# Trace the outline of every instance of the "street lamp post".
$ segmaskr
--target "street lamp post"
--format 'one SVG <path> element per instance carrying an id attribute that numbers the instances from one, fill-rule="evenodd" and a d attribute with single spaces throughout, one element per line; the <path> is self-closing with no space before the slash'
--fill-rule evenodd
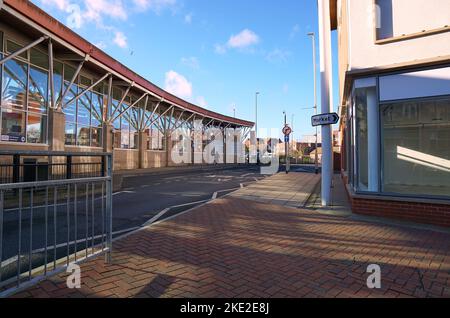
<path id="1" fill-rule="evenodd" d="M 314 83 L 314 103 L 315 115 L 319 114 L 318 113 L 317 96 L 317 88 L 316 81 L 317 83 L 316 74 L 316 61 L 315 40 L 315 32 L 311 32 L 307 34 L 309 35 L 307 36 L 311 36 L 312 40 L 313 63 Z M 315 172 L 317 175 L 319 170 L 318 167 L 318 127 L 316 127 L 315 140 Z"/>
<path id="2" fill-rule="evenodd" d="M 260 93 L 261 92 L 256 92 L 255 95 L 255 133 L 256 137 L 257 155 L 257 164 L 259 164 L 259 148 L 258 131 L 258 96 Z"/>
<path id="3" fill-rule="evenodd" d="M 255 94 L 255 124 L 256 138 L 258 134 L 258 95 L 261 93 L 257 92 Z"/>

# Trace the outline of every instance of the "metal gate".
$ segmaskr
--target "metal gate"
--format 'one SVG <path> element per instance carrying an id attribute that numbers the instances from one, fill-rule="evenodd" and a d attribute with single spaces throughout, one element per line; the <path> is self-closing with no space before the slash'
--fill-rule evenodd
<path id="1" fill-rule="evenodd" d="M 0 297 L 4 297 L 34 284 L 47 276 L 63 271 L 71 264 L 104 253 L 106 262 L 110 262 L 112 246 L 112 154 L 108 153 L 25 152 L 0 151 Z"/>

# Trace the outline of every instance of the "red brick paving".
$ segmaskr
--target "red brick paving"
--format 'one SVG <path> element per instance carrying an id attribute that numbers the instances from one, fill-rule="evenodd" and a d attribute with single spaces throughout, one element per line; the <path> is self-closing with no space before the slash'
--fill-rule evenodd
<path id="1" fill-rule="evenodd" d="M 53 277 L 14 297 L 251 297 L 450 297 L 450 234 L 424 230 L 370 223 L 331 216 L 320 215 L 315 212 L 265 204 L 239 199 L 226 198 L 217 200 L 198 209 L 141 231 L 114 243 L 113 264 L 105 265 L 101 256 L 81 265 L 82 273 L 82 289 L 72 290 L 65 287 L 66 273 Z M 367 266 L 373 263 L 380 265 L 382 270 L 382 287 L 379 291 L 366 288 Z M 422 283 L 418 274 L 423 275 Z"/>

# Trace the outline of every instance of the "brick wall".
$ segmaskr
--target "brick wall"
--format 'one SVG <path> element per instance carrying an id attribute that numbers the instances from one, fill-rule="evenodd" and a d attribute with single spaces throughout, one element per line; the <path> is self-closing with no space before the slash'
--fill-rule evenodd
<path id="1" fill-rule="evenodd" d="M 376 200 L 352 198 L 352 208 L 354 213 L 359 214 L 385 217 L 422 223 L 448 227 L 450 227 L 450 205 L 441 204 L 421 203 L 411 202 Z"/>
<path id="2" fill-rule="evenodd" d="M 347 188 L 347 193 L 352 206 L 352 213 L 371 216 L 383 217 L 405 221 L 409 221 L 446 227 L 450 227 L 450 204 L 423 203 L 417 202 L 386 200 L 376 198 L 372 199 L 368 198 L 358 198 L 351 195 Z M 345 182 L 346 177 L 343 177 Z"/>

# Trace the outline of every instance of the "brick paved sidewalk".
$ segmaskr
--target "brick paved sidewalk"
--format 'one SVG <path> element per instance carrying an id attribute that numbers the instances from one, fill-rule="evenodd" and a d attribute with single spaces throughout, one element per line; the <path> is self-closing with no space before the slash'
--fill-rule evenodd
<path id="1" fill-rule="evenodd" d="M 404 297 L 411 296 L 450 297 L 450 234 L 370 223 L 332 216 L 320 215 L 314 212 L 232 198 L 217 200 L 193 211 L 141 231 L 114 244 L 114 264 L 105 265 L 101 256 L 82 265 L 82 289 L 70 290 L 65 287 L 66 274 L 52 277 L 15 297 L 369 297 Z M 374 291 L 366 288 L 367 266 L 373 263 L 380 264 L 382 271 L 382 289 Z"/>
<path id="2" fill-rule="evenodd" d="M 300 207 L 304 207 L 308 199 L 321 179 L 320 175 L 309 173 L 292 172 L 288 174 L 282 173 L 277 174 L 241 189 L 231 194 L 232 197 L 266 203 L 299 208 Z"/>

